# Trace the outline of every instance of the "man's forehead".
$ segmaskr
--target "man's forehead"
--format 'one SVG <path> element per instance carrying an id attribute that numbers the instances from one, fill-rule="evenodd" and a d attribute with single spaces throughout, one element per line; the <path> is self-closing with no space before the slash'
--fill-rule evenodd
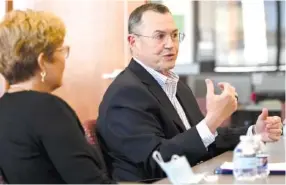
<path id="1" fill-rule="evenodd" d="M 153 11 L 146 11 L 142 16 L 142 20 L 141 18 L 142 24 L 142 28 L 149 29 L 147 30 L 151 29 L 155 31 L 155 30 L 168 31 L 172 31 L 176 29 L 176 25 L 172 16 L 170 13 L 163 13 L 165 14 L 155 12 Z"/>

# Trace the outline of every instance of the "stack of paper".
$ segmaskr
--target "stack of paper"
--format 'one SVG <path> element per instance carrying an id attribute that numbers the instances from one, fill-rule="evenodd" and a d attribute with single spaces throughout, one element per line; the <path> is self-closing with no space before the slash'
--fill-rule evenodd
<path id="1" fill-rule="evenodd" d="M 286 163 L 284 162 L 280 162 L 282 163 L 268 163 L 268 167 L 270 171 L 286 171 Z M 233 162 L 225 162 L 219 167 L 222 169 L 233 170 Z"/>

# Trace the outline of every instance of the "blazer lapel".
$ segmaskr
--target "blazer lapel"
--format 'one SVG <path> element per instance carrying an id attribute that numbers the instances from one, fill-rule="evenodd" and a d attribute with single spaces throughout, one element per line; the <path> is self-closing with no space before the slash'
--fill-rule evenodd
<path id="1" fill-rule="evenodd" d="M 188 119 L 190 124 L 192 127 L 194 126 L 201 121 L 204 117 L 199 108 L 195 98 L 191 90 L 187 91 L 186 87 L 184 87 L 185 85 L 180 81 L 178 82 L 177 95 L 178 101 L 179 101 Z"/>
<path id="2" fill-rule="evenodd" d="M 186 129 L 183 123 L 174 107 L 165 93 L 160 86 L 158 89 L 158 87 L 156 87 L 160 85 L 154 86 L 156 85 L 151 85 L 148 87 L 150 91 L 157 99 L 164 109 L 166 109 L 167 114 L 170 115 L 171 119 L 175 122 L 176 125 L 180 127 L 183 131 L 186 130 Z"/>
<path id="3" fill-rule="evenodd" d="M 146 84 L 149 90 L 158 101 L 161 105 L 166 111 L 167 113 L 174 122 L 182 131 L 186 130 L 186 129 L 183 123 L 174 107 L 170 101 L 166 94 L 158 83 L 149 72 L 148 72 L 139 64 L 134 60 L 132 59 L 128 67 L 144 84 Z"/>

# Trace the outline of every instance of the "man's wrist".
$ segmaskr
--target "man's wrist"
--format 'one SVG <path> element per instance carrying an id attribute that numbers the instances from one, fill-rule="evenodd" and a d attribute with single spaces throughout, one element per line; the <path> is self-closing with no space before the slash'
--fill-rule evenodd
<path id="1" fill-rule="evenodd" d="M 213 114 L 207 114 L 205 118 L 205 120 L 206 124 L 212 133 L 213 134 L 217 133 L 216 132 L 216 130 L 223 121 L 219 119 L 221 118 L 217 115 Z"/>

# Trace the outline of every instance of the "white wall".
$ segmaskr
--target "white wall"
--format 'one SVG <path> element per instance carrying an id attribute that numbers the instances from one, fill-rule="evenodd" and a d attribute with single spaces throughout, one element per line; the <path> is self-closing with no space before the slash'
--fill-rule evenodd
<path id="1" fill-rule="evenodd" d="M 35 1 L 42 1 L 40 0 L 13 0 L 13 9 L 16 10 L 20 10 L 33 9 L 34 7 Z"/>

